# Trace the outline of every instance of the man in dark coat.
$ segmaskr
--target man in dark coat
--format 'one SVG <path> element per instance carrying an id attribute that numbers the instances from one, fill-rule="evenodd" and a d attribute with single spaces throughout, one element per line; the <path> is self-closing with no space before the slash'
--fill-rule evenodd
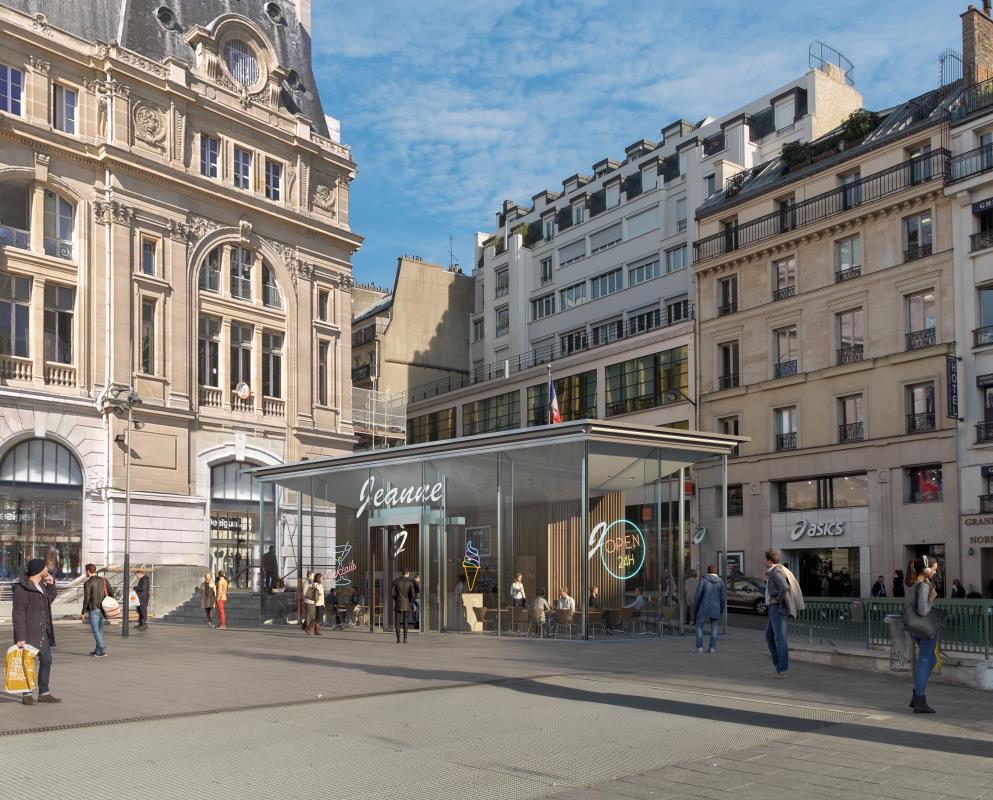
<path id="1" fill-rule="evenodd" d="M 278 568 L 276 555 L 274 546 L 270 546 L 268 550 L 262 557 L 262 564 L 264 583 L 264 591 L 269 594 L 272 594 L 276 584 Z"/>
<path id="2" fill-rule="evenodd" d="M 148 576 L 142 569 L 138 569 L 135 574 L 138 578 L 134 588 L 138 601 L 138 629 L 141 630 L 147 629 L 147 610 L 150 598 L 150 580 Z"/>
<path id="3" fill-rule="evenodd" d="M 407 633 L 408 617 L 412 609 L 418 590 L 415 581 L 410 577 L 411 573 L 410 569 L 405 569 L 401 577 L 394 581 L 392 589 L 392 597 L 395 619 L 396 642 L 401 643 L 401 625 L 403 630 L 403 643 L 407 642 Z"/>
<path id="4" fill-rule="evenodd" d="M 57 703 L 62 701 L 50 694 L 49 685 L 52 662 L 51 648 L 55 646 L 54 628 L 52 622 L 51 605 L 56 596 L 56 587 L 43 559 L 32 559 L 27 564 L 26 575 L 13 589 L 12 617 L 14 641 L 19 648 L 30 645 L 38 649 L 37 661 L 39 665 L 38 678 L 39 696 L 36 701 L 32 693 L 23 694 L 22 701 L 25 705 L 33 705 L 37 702 L 46 703 Z"/>

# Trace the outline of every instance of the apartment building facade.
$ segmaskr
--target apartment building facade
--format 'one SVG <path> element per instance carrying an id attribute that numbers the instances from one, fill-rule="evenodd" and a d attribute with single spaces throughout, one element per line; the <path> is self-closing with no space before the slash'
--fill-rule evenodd
<path id="1" fill-rule="evenodd" d="M 563 181 L 561 190 L 536 193 L 529 208 L 506 201 L 497 215 L 496 230 L 476 236 L 475 303 L 468 333 L 471 359 L 467 376 L 413 387 L 408 393 L 408 444 L 549 423 L 547 378 L 550 367 L 563 419 L 618 418 L 649 425 L 696 428 L 695 393 L 697 363 L 690 245 L 696 233 L 695 209 L 725 183 L 725 163 L 759 164 L 788 141 L 822 134 L 861 104 L 861 98 L 839 70 L 813 69 L 802 77 L 719 119 L 709 117 L 695 124 L 680 119 L 663 129 L 661 142 L 641 140 L 628 147 L 621 163 L 607 158 L 593 165 L 591 174 L 576 174 Z"/>
<path id="2" fill-rule="evenodd" d="M 131 563 L 203 565 L 226 569 L 247 585 L 259 562 L 259 516 L 266 516 L 280 556 L 295 551 L 300 533 L 281 521 L 283 498 L 265 492 L 242 469 L 352 450 L 350 379 L 351 256 L 362 240 L 348 225 L 348 187 L 356 171 L 348 148 L 338 143 L 337 122 L 325 117 L 310 65 L 310 2 L 231 3 L 212 0 L 172 7 L 129 0 L 93 0 L 83 14 L 56 0 L 3 0 L 0 4 L 0 381 L 0 580 L 12 580 L 29 558 L 44 557 L 60 582 L 79 576 L 82 563 L 119 564 L 123 555 L 126 451 L 131 461 Z M 130 387 L 139 399 L 133 432 L 108 410 L 108 393 L 115 386 Z M 333 547 L 333 532 L 325 526 L 309 539 L 319 549 Z"/>
<path id="3" fill-rule="evenodd" d="M 694 244 L 701 348 L 700 401 L 703 427 L 750 436 L 730 464 L 727 496 L 722 498 L 716 469 L 699 469 L 701 522 L 706 529 L 719 531 L 726 506 L 729 526 L 728 556 L 747 574 L 762 574 L 762 552 L 771 545 L 781 550 L 807 594 L 866 595 L 878 575 L 888 579 L 918 552 L 940 556 L 959 577 L 956 448 L 956 335 L 952 208 L 943 190 L 947 156 L 943 141 L 946 94 L 936 90 L 878 114 L 856 113 L 835 130 L 753 168 L 742 168 L 726 190 L 699 210 L 700 237 Z M 701 545 L 701 563 L 721 555 L 706 539 Z"/>

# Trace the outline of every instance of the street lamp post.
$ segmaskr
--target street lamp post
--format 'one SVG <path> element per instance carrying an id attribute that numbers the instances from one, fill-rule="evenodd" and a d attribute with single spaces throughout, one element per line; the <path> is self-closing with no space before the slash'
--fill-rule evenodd
<path id="1" fill-rule="evenodd" d="M 130 561 L 131 515 L 131 434 L 135 427 L 133 412 L 134 408 L 142 404 L 142 400 L 131 386 L 116 385 L 110 390 L 106 405 L 117 417 L 122 417 L 127 421 L 123 441 L 125 452 L 125 525 L 122 592 L 123 594 L 122 637 L 129 637 L 130 609 Z M 120 437 L 115 437 L 115 441 L 121 441 Z"/>

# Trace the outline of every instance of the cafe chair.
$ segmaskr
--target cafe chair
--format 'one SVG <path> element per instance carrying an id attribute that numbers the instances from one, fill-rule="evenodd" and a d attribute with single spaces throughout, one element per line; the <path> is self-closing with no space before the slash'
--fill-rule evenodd
<path id="1" fill-rule="evenodd" d="M 603 611 L 598 609 L 589 609 L 587 619 L 589 632 L 591 638 L 595 638 L 597 630 L 600 630 L 605 637 L 607 633 L 606 623 L 605 625 Z"/>
<path id="2" fill-rule="evenodd" d="M 575 616 L 572 611 L 564 610 L 555 610 L 552 626 L 552 637 L 556 639 L 563 628 L 568 634 L 568 636 L 571 640 L 573 628 L 576 627 Z"/>

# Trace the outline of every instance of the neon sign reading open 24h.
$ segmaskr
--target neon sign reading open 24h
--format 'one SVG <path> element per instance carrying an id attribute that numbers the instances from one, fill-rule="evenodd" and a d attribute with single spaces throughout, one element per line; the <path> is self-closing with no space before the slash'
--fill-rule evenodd
<path id="1" fill-rule="evenodd" d="M 591 560 L 598 553 L 604 569 L 612 576 L 620 580 L 627 580 L 638 574 L 644 566 L 646 555 L 646 542 L 643 533 L 635 523 L 625 519 L 608 522 L 600 522 L 591 530 L 588 541 L 589 549 L 587 559 Z M 617 574 L 608 564 L 606 556 L 612 555 L 619 552 L 616 565 L 618 570 L 625 570 L 625 574 Z M 610 532 L 619 526 L 622 530 L 613 536 L 609 536 Z M 627 532 L 624 526 L 629 527 L 634 533 Z"/>

